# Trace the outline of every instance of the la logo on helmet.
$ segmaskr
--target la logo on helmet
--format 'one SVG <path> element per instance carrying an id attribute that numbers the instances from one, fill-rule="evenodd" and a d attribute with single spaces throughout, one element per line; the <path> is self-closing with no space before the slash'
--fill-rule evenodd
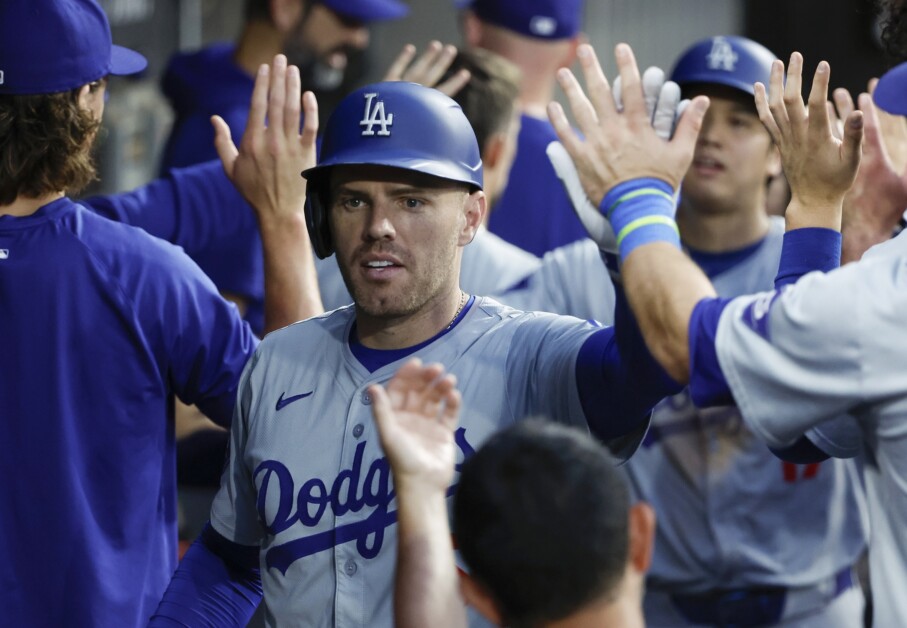
<path id="1" fill-rule="evenodd" d="M 388 127 L 393 125 L 394 113 L 388 114 L 385 113 L 384 101 L 379 100 L 375 102 L 378 93 L 365 93 L 364 97 L 366 101 L 363 119 L 359 123 L 361 127 L 366 127 L 361 136 L 390 136 L 391 133 Z M 380 125 L 380 128 L 376 133 L 373 126 Z"/>
<path id="2" fill-rule="evenodd" d="M 722 70 L 732 72 L 734 71 L 738 57 L 731 44 L 723 37 L 714 37 L 712 47 L 707 57 L 707 62 L 709 70 Z"/>

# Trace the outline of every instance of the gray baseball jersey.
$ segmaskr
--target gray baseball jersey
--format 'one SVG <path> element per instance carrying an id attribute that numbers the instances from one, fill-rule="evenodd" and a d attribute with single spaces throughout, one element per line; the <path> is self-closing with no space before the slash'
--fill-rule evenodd
<path id="1" fill-rule="evenodd" d="M 865 505 L 857 471 L 852 461 L 834 460 L 814 465 L 795 465 L 778 460 L 761 439 L 745 427 L 736 406 L 695 409 L 687 390 L 658 404 L 645 443 L 626 466 L 635 494 L 653 505 L 658 517 L 656 548 L 648 578 L 650 592 L 692 593 L 721 588 L 739 588 L 774 585 L 799 589 L 834 579 L 835 574 L 853 564 L 865 546 Z M 761 246 L 742 262 L 711 278 L 718 294 L 727 298 L 769 289 L 777 272 L 784 229 L 783 219 L 774 219 L 770 232 Z M 813 613 L 822 610 L 827 602 L 817 597 Z M 650 620 L 657 622 L 658 612 L 647 604 Z"/>
<path id="2" fill-rule="evenodd" d="M 541 262 L 537 257 L 503 240 L 482 226 L 477 231 L 473 241 L 464 248 L 460 274 L 460 286 L 468 293 L 480 295 L 494 295 L 519 282 L 538 268 Z M 326 310 L 331 310 L 352 303 L 352 299 L 344 283 L 335 258 L 332 256 L 325 259 L 316 259 L 316 269 L 323 303 Z M 610 286 L 610 281 L 606 274 L 599 280 Z M 528 311 L 532 308 L 520 308 Z"/>
<path id="3" fill-rule="evenodd" d="M 211 513 L 212 526 L 224 537 L 243 545 L 259 545 L 268 625 L 319 626 L 358 626 L 391 625 L 393 575 L 396 553 L 394 496 L 389 472 L 372 419 L 367 385 L 386 382 L 407 357 L 370 373 L 353 355 L 347 340 L 355 318 L 352 306 L 275 331 L 266 338 L 243 373 L 232 430 L 229 462 Z M 449 331 L 413 354 L 426 362 L 440 362 L 456 376 L 463 396 L 462 421 L 455 435 L 461 460 L 502 427 L 528 415 L 543 415 L 584 427 L 586 423 L 577 388 L 575 364 L 579 348 L 598 327 L 573 318 L 515 311 L 486 298 L 478 298 L 462 320 Z"/>
<path id="4" fill-rule="evenodd" d="M 865 448 L 864 471 L 872 530 L 870 557 L 875 626 L 900 626 L 907 620 L 907 470 L 907 340 L 904 327 L 907 308 L 907 233 L 871 250 L 859 263 L 849 264 L 828 274 L 811 273 L 786 290 L 735 299 L 724 311 L 719 322 L 716 345 L 720 366 L 749 428 L 772 446 L 787 446 L 812 427 L 844 414 L 850 414 L 862 432 Z M 836 441 L 835 431 L 818 429 L 826 445 Z M 854 447 L 850 437 L 839 446 L 843 452 Z M 808 512 L 805 506 L 785 526 Z"/>

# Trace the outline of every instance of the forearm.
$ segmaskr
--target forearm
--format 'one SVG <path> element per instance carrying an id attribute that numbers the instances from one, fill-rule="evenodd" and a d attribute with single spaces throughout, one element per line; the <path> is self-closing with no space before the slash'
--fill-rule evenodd
<path id="1" fill-rule="evenodd" d="M 259 221 L 264 250 L 265 284 L 265 333 L 281 328 L 298 321 L 323 313 L 324 309 L 319 289 L 313 254 L 304 218 L 301 213 L 277 220 Z"/>
<path id="2" fill-rule="evenodd" d="M 411 487 L 404 483 L 396 487 L 398 507 L 398 555 L 395 582 L 395 625 L 399 628 L 419 628 L 426 626 L 461 628 L 466 626 L 465 608 L 459 593 L 459 584 L 449 528 L 447 506 L 444 492 L 432 487 Z"/>
<path id="3" fill-rule="evenodd" d="M 716 296 L 714 288 L 699 267 L 674 245 L 662 242 L 654 242 L 635 249 L 624 262 L 621 273 L 630 304 L 635 314 L 637 322 L 651 354 L 675 381 L 685 383 L 690 380 L 689 324 L 694 307 L 702 299 Z"/>

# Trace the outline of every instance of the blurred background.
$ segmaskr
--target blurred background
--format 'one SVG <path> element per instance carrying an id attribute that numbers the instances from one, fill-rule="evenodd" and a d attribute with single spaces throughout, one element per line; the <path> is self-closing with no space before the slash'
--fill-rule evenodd
<path id="1" fill-rule="evenodd" d="M 695 40 L 717 34 L 742 34 L 761 42 L 785 60 L 794 49 L 804 53 L 809 71 L 821 58 L 831 62 L 833 87 L 845 87 L 855 94 L 865 89 L 867 79 L 883 72 L 888 66 L 879 45 L 879 19 L 870 0 L 587 0 L 585 21 L 587 37 L 605 60 L 616 43 L 626 41 L 633 47 L 641 67 L 655 64 L 669 70 L 673 59 Z M 173 52 L 192 50 L 213 42 L 234 40 L 242 24 L 243 0 L 100 0 L 110 19 L 115 42 L 141 51 L 149 60 L 149 69 L 137 79 L 115 79 L 109 88 L 114 92 L 104 117 L 105 135 L 98 149 L 101 180 L 86 193 L 108 193 L 131 189 L 150 180 L 159 169 L 161 148 L 173 118 L 169 106 L 159 91 L 159 77 Z M 460 44 L 458 17 L 452 0 L 409 0 L 411 14 L 402 21 L 373 25 L 370 51 L 351 60 L 345 87 L 353 87 L 379 78 L 406 42 L 421 48 L 431 39 Z M 320 100 L 323 115 L 328 115 L 332 94 Z M 613 59 L 604 69 L 613 76 Z"/>

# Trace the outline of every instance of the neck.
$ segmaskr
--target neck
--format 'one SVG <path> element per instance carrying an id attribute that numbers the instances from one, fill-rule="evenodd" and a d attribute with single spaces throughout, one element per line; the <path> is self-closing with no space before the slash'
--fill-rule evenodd
<path id="1" fill-rule="evenodd" d="M 246 23 L 238 42 L 234 56 L 235 63 L 251 76 L 255 76 L 260 65 L 270 63 L 275 55 L 283 51 L 284 43 L 282 35 L 270 22 L 262 20 L 254 20 Z"/>
<path id="2" fill-rule="evenodd" d="M 452 325 L 455 318 L 460 313 L 468 298 L 457 286 L 432 302 L 425 305 L 414 313 L 396 317 L 377 317 L 369 315 L 357 306 L 356 313 L 357 331 L 360 343 L 368 348 L 379 349 L 401 349 L 414 346 L 428 340 Z"/>
<path id="3" fill-rule="evenodd" d="M 619 626 L 623 628 L 643 628 L 645 624 L 640 603 L 638 599 L 632 596 L 622 595 L 619 599 L 589 606 L 561 620 L 547 623 L 545 628 L 597 628 L 603 626 Z"/>
<path id="4" fill-rule="evenodd" d="M 688 204 L 682 201 L 677 213 L 677 221 L 684 243 L 692 248 L 702 252 L 719 253 L 739 250 L 764 238 L 768 232 L 770 223 L 761 201 L 748 211 L 705 212 L 694 209 Z"/>
<path id="5" fill-rule="evenodd" d="M 64 192 L 60 191 L 34 198 L 30 198 L 19 196 L 9 205 L 0 205 L 0 215 L 6 215 L 22 217 L 31 215 L 43 206 L 61 198 L 64 196 Z"/>
<path id="6" fill-rule="evenodd" d="M 531 117 L 548 120 L 547 111 L 547 106 L 554 98 L 554 85 L 552 81 L 545 77 L 537 75 L 535 80 L 526 79 L 526 71 L 524 70 L 524 77 L 522 81 L 519 97 L 520 105 L 522 113 Z"/>

